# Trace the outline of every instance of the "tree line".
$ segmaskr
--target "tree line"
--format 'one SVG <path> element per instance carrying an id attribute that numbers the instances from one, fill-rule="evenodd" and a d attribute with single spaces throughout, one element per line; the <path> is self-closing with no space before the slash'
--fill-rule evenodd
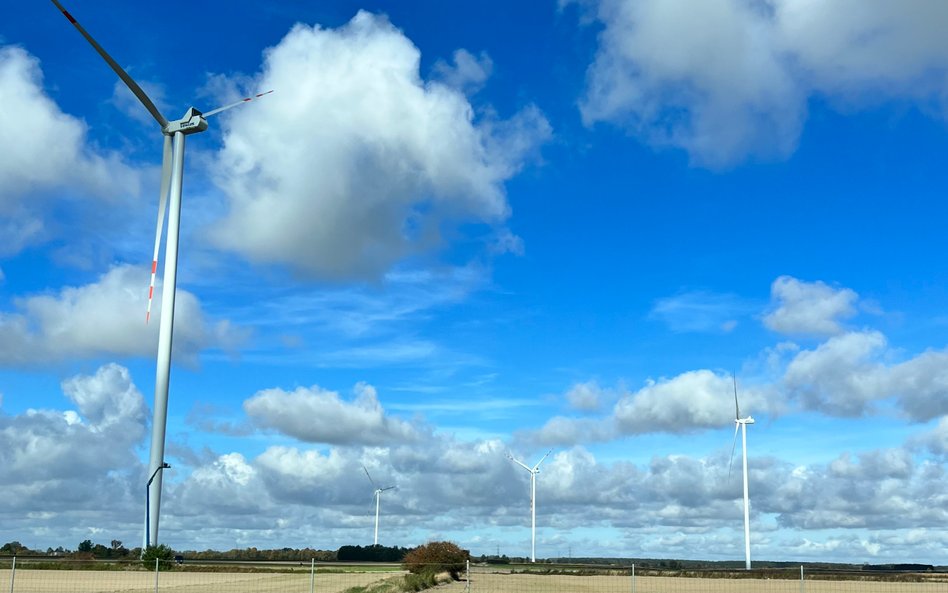
<path id="1" fill-rule="evenodd" d="M 218 560 L 251 561 L 291 561 L 308 562 L 312 559 L 321 562 L 401 562 L 405 555 L 413 549 L 395 546 L 370 545 L 366 546 L 352 545 L 345 545 L 336 550 L 321 550 L 308 547 L 299 549 L 287 547 L 275 549 L 260 549 L 253 547 L 223 551 L 211 550 L 198 551 L 194 550 L 173 551 L 173 555 L 182 557 L 185 561 Z M 0 556 L 47 556 L 68 559 L 96 559 L 137 560 L 141 555 L 141 547 L 126 548 L 120 540 L 112 540 L 108 546 L 87 539 L 79 543 L 75 549 L 59 547 L 45 550 L 32 549 L 17 541 L 12 541 L 0 546 Z"/>

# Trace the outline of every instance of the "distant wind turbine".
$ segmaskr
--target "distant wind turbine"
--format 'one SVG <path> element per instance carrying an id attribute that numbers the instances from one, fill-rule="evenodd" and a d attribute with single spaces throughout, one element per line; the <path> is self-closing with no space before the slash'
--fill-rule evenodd
<path id="1" fill-rule="evenodd" d="M 396 488 L 394 485 L 382 488 L 379 488 L 373 480 L 366 467 L 363 464 L 362 467 L 374 490 L 374 494 L 376 505 L 375 524 L 374 541 L 374 545 L 378 545 L 379 512 L 380 510 L 380 497 L 382 492 Z"/>
<path id="2" fill-rule="evenodd" d="M 735 431 L 729 465 L 729 475 L 730 477 L 738 430 L 741 429 L 742 441 L 743 483 L 744 521 L 745 549 L 745 566 L 746 570 L 751 570 L 750 541 L 749 511 L 748 469 L 746 429 L 747 425 L 755 422 L 752 416 L 741 418 L 737 392 L 736 375 L 733 378 L 734 388 L 735 410 Z"/>
<path id="3" fill-rule="evenodd" d="M 185 136 L 205 131 L 208 126 L 206 118 L 265 95 L 270 91 L 203 113 L 191 106 L 181 119 L 173 121 L 166 119 L 143 90 L 57 0 L 51 0 L 67 19 L 92 46 L 138 99 L 159 125 L 164 139 L 158 218 L 146 316 L 146 324 L 149 320 L 166 206 L 170 197 L 165 265 L 163 277 L 162 308 L 159 330 L 154 413 L 149 468 L 148 474 L 152 476 L 148 489 L 145 520 L 147 526 L 145 546 L 157 546 L 162 476 L 160 470 L 165 464 L 164 453 L 176 285 L 176 274 L 184 163 Z"/>
<path id="4" fill-rule="evenodd" d="M 536 556 L 535 552 L 536 530 L 536 477 L 539 472 L 539 468 L 542 463 L 549 455 L 553 451 L 551 449 L 531 468 L 508 453 L 507 456 L 510 460 L 521 466 L 531 474 L 531 532 L 532 536 L 531 551 L 531 562 L 536 562 Z"/>

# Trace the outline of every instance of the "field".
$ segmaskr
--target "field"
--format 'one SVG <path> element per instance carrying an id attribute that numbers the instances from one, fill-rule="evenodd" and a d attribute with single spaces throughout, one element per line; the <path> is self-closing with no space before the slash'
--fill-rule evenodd
<path id="1" fill-rule="evenodd" d="M 470 579 L 439 586 L 432 593 L 801 593 L 948 593 L 948 575 L 876 575 L 888 580 L 867 580 L 867 576 L 854 573 L 835 575 L 812 575 L 804 581 L 783 574 L 781 579 L 761 572 L 751 579 L 739 573 L 724 574 L 719 573 L 703 577 L 636 575 L 634 580 L 624 569 L 594 574 L 546 574 L 495 569 L 491 567 L 472 566 Z M 175 570 L 157 573 L 157 590 L 178 593 L 311 593 L 363 593 L 366 586 L 398 578 L 405 573 L 399 570 L 361 567 L 324 567 L 311 577 L 308 567 L 292 571 L 220 571 L 217 566 L 205 571 L 196 566 L 187 570 Z M 139 570 L 38 570 L 18 567 L 12 583 L 10 569 L 0 570 L 0 590 L 10 590 L 14 593 L 154 593 L 156 589 L 156 573 Z"/>
<path id="2" fill-rule="evenodd" d="M 158 573 L 158 591 L 173 591 L 177 593 L 310 593 L 311 578 L 309 572 L 190 572 L 169 571 Z M 28 570 L 17 568 L 13 593 L 154 593 L 156 584 L 155 573 L 143 571 Z M 348 572 L 318 573 L 313 580 L 315 590 L 321 593 L 337 593 L 352 587 L 362 586 L 404 573 L 400 572 Z M 4 584 L 10 583 L 10 570 L 1 570 L 0 583 Z"/>
<path id="3" fill-rule="evenodd" d="M 804 582 L 802 590 L 800 579 L 708 578 L 658 576 L 636 576 L 634 591 L 631 576 L 587 576 L 514 574 L 482 573 L 474 571 L 471 576 L 471 593 L 634 593 L 713 593 L 827 593 L 903 593 L 948 592 L 948 582 L 890 582 L 882 581 L 809 579 Z"/>

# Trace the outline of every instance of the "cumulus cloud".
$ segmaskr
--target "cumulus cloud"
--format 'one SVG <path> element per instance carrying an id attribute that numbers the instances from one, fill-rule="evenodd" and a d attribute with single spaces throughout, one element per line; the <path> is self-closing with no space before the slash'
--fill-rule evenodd
<path id="1" fill-rule="evenodd" d="M 609 395 L 595 380 L 583 383 L 576 383 L 567 391 L 566 396 L 568 402 L 571 408 L 584 411 L 593 411 L 599 409 L 603 401 Z"/>
<path id="2" fill-rule="evenodd" d="M 42 89 L 42 75 L 38 60 L 23 49 L 15 46 L 0 46 L 0 103 L 5 107 L 0 113 L 0 143 L 9 149 L 0 153 L 0 230 L 4 240 L 0 246 L 0 255 L 15 253 L 27 245 L 41 240 L 46 233 L 38 197 L 58 191 L 71 195 L 78 193 L 106 198 L 138 194 L 140 181 L 137 173 L 124 163 L 119 154 L 102 152 L 91 147 L 86 138 L 87 127 L 83 122 L 61 111 Z"/>
<path id="3" fill-rule="evenodd" d="M 90 428 L 99 432 L 117 427 L 124 428 L 128 437 L 132 438 L 144 436 L 137 430 L 145 425 L 146 411 L 143 398 L 133 382 L 127 369 L 114 363 L 102 367 L 92 376 L 76 376 L 63 382 L 62 387 L 67 397 L 77 405 L 79 414 L 90 422 Z"/>
<path id="4" fill-rule="evenodd" d="M 465 222 L 501 228 L 509 212 L 503 185 L 550 134 L 550 126 L 536 107 L 528 107 L 507 121 L 486 114 L 479 123 L 463 93 L 441 82 L 423 80 L 419 74 L 420 52 L 406 36 L 383 17 L 361 11 L 347 24 L 335 30 L 297 25 L 275 46 L 266 52 L 264 66 L 256 81 L 257 87 L 280 89 L 251 109 L 230 111 L 225 121 L 224 146 L 218 156 L 217 181 L 229 197 L 230 211 L 212 235 L 219 246 L 239 252 L 252 261 L 284 263 L 304 275 L 332 278 L 375 277 L 404 257 L 430 251 L 440 244 L 442 230 Z M 486 78 L 486 61 L 468 64 L 467 54 L 456 55 L 455 78 L 471 80 L 478 66 Z"/>
<path id="5" fill-rule="evenodd" d="M 948 353 L 929 351 L 900 362 L 891 362 L 894 354 L 881 332 L 868 331 L 852 332 L 833 337 L 811 350 L 803 350 L 796 354 L 786 367 L 782 382 L 790 395 L 799 399 L 805 408 L 839 416 L 858 416 L 876 412 L 878 400 L 892 398 L 906 416 L 915 421 L 926 421 L 948 413 Z"/>
<path id="6" fill-rule="evenodd" d="M 859 297 L 853 290 L 846 288 L 833 288 L 821 281 L 807 282 L 788 276 L 781 276 L 774 281 L 771 287 L 771 297 L 775 307 L 763 319 L 765 326 L 774 331 L 785 334 L 835 335 L 843 331 L 839 321 L 850 317 L 856 314 L 855 305 Z"/>
<path id="7" fill-rule="evenodd" d="M 885 373 L 877 358 L 887 345 L 885 337 L 879 332 L 869 331 L 849 333 L 831 338 L 812 350 L 804 350 L 797 354 L 789 364 L 784 375 L 784 382 L 791 392 L 802 400 L 806 408 L 821 410 L 830 414 L 846 416 L 860 415 L 867 412 L 870 403 L 881 396 L 885 381 Z"/>
<path id="8" fill-rule="evenodd" d="M 108 354 L 127 356 L 153 355 L 157 344 L 158 323 L 144 324 L 147 289 L 147 273 L 130 266 L 115 266 L 94 282 L 83 286 L 62 288 L 57 294 L 44 294 L 14 299 L 14 312 L 0 313 L 0 365 L 45 364 L 73 358 L 85 358 Z M 175 354 L 186 359 L 194 359 L 203 347 L 235 347 L 243 338 L 242 333 L 226 322 L 212 322 L 207 319 L 196 297 L 188 291 L 178 289 L 175 308 Z M 160 310 L 160 290 L 157 290 L 154 309 Z"/>
<path id="9" fill-rule="evenodd" d="M 621 399 L 616 405 L 614 413 L 619 429 L 626 434 L 635 434 L 664 431 L 675 433 L 687 432 L 700 428 L 713 428 L 728 425 L 734 421 L 733 393 L 732 377 L 720 375 L 708 370 L 688 371 L 670 379 L 651 381 L 637 392 Z M 740 396 L 743 402 L 742 415 L 757 410 L 763 411 L 770 406 L 753 390 L 742 389 Z"/>
<path id="10" fill-rule="evenodd" d="M 492 71 L 493 63 L 489 56 L 484 52 L 476 56 L 464 49 L 454 51 L 453 58 L 453 63 L 448 63 L 442 60 L 437 61 L 433 68 L 433 74 L 442 82 L 467 94 L 472 94 L 484 86 Z"/>
<path id="11" fill-rule="evenodd" d="M 0 412 L 0 477 L 10 498 L 7 509 L 33 508 L 29 501 L 42 500 L 44 510 L 55 512 L 80 509 L 95 510 L 127 503 L 129 476 L 136 476 L 141 467 L 135 452 L 145 435 L 147 410 L 141 394 L 133 383 L 127 369 L 110 363 L 98 369 L 93 376 L 79 375 L 66 380 L 62 384 L 64 394 L 75 404 L 77 409 L 60 411 L 30 409 L 19 415 L 6 415 Z"/>
<path id="12" fill-rule="evenodd" d="M 325 390 L 317 386 L 309 388 L 298 388 L 290 393 L 278 388 L 260 391 L 244 403 L 244 409 L 253 421 L 263 427 L 270 428 L 304 441 L 322 443 L 379 445 L 416 440 L 419 432 L 410 424 L 397 418 L 387 416 L 378 400 L 375 388 L 360 382 L 354 389 L 355 399 L 350 402 L 342 400 L 337 392 Z"/>
<path id="13" fill-rule="evenodd" d="M 185 517 L 197 515 L 203 517 L 211 515 L 207 511 L 215 509 L 213 515 L 232 521 L 236 515 L 256 515 L 268 509 L 271 505 L 258 471 L 239 453 L 229 453 L 220 456 L 208 464 L 195 468 L 184 482 L 173 491 L 166 506 L 167 511 Z"/>
<path id="14" fill-rule="evenodd" d="M 807 98 L 821 94 L 848 105 L 863 105 L 894 98 L 936 103 L 944 113 L 948 91 L 948 43 L 937 27 L 948 17 L 944 4 L 928 0 L 912 0 L 895 6 L 883 0 L 834 2 L 714 0 L 695 4 L 686 0 L 577 0 L 604 28 L 600 35 L 597 54 L 587 73 L 587 88 L 580 106 L 585 123 L 607 122 L 619 125 L 650 144 L 685 149 L 697 165 L 727 167 L 751 155 L 772 158 L 786 157 L 795 148 L 805 119 Z"/>
<path id="15" fill-rule="evenodd" d="M 717 374 L 709 370 L 689 371 L 668 379 L 651 380 L 642 388 L 634 392 L 622 389 L 616 391 L 618 398 L 610 416 L 593 418 L 553 417 L 537 431 L 523 431 L 517 436 L 521 439 L 541 445 L 568 445 L 610 440 L 629 435 L 664 432 L 671 433 L 688 433 L 696 430 L 726 426 L 734 421 L 733 385 L 731 376 Z M 754 387 L 750 388 L 740 387 L 741 415 L 751 413 L 774 413 L 782 410 L 782 402 L 772 398 L 772 389 Z"/>
<path id="16" fill-rule="evenodd" d="M 914 441 L 916 445 L 920 445 L 926 448 L 933 454 L 943 457 L 948 458 L 948 415 L 941 418 L 933 429 L 915 437 Z"/>

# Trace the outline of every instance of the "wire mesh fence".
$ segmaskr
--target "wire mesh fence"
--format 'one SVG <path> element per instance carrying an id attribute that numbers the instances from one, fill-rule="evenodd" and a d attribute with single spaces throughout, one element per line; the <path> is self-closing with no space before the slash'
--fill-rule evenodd
<path id="1" fill-rule="evenodd" d="M 269 562 L 252 563 L 216 562 L 159 563 L 154 567 L 145 567 L 141 562 L 92 561 L 0 558 L 0 593 L 269 593 L 407 593 L 432 588 L 442 593 L 948 593 L 948 573 L 930 573 L 842 571 L 792 569 L 736 570 L 660 570 L 623 566 L 555 564 L 492 565 L 470 564 L 452 578 L 449 572 L 432 567 L 421 574 L 411 574 L 398 564 L 380 564 Z"/>
<path id="2" fill-rule="evenodd" d="M 470 590 L 474 593 L 729 593 L 899 593 L 948 592 L 948 573 L 876 573 L 836 571 L 809 571 L 801 569 L 725 570 L 644 570 L 635 566 L 545 565 L 472 566 L 470 572 Z"/>

